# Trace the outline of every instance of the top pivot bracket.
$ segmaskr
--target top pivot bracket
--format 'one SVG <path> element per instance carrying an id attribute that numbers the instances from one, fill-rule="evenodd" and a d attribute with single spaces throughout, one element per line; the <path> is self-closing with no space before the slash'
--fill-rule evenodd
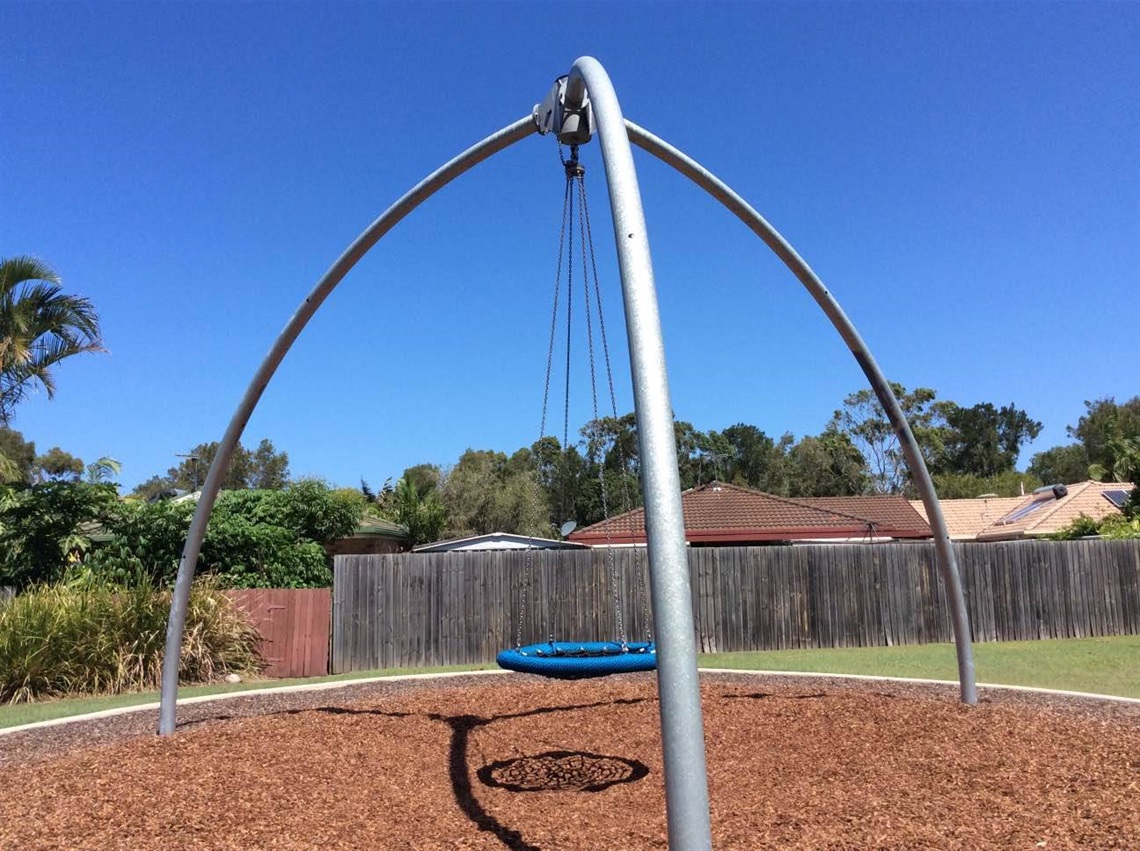
<path id="1" fill-rule="evenodd" d="M 572 80 L 568 75 L 558 78 L 545 99 L 534 107 L 533 118 L 540 134 L 555 133 L 559 142 L 572 145 L 584 144 L 591 139 L 595 129 L 592 107 L 583 81 L 576 77 Z"/>

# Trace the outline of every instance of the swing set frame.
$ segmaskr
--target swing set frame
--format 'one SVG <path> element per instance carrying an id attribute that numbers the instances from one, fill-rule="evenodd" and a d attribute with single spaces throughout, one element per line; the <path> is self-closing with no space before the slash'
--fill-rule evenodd
<path id="1" fill-rule="evenodd" d="M 191 586 L 204 534 L 224 476 L 250 416 L 281 361 L 313 315 L 353 266 L 391 229 L 431 195 L 483 160 L 536 132 L 554 132 L 565 142 L 588 140 L 596 125 L 608 186 L 626 317 L 640 455 L 657 657 L 669 846 L 674 849 L 711 849 L 711 829 L 697 663 L 676 450 L 661 331 L 648 238 L 632 154 L 631 142 L 676 169 L 714 196 L 765 242 L 798 278 L 840 334 L 867 377 L 898 438 L 934 533 L 938 568 L 947 593 L 956 644 L 961 701 L 969 705 L 977 702 L 974 666 L 964 594 L 944 518 L 919 448 L 892 389 L 856 329 L 817 275 L 773 227 L 727 185 L 683 153 L 624 118 L 611 82 L 600 62 L 582 56 L 546 99 L 529 114 L 466 150 L 420 182 L 381 215 L 337 259 L 297 309 L 255 373 L 226 430 L 205 481 L 180 560 L 166 636 L 158 733 L 168 735 L 175 731 L 180 654 Z"/>

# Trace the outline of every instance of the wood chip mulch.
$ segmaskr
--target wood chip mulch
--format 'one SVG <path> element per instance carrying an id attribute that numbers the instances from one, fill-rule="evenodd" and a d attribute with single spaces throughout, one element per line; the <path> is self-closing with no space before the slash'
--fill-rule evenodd
<path id="1" fill-rule="evenodd" d="M 326 691 L 247 697 L 180 708 L 178 734 L 158 739 L 153 711 L 0 736 L 0 849 L 665 849 L 667 837 L 656 681 L 648 674 L 566 684 L 513 675 L 408 683 L 380 683 Z M 723 849 L 807 848 L 980 849 L 1140 849 L 1140 706 L 988 690 L 974 709 L 957 704 L 954 690 L 939 686 L 705 674 L 702 687 L 714 845 Z"/>

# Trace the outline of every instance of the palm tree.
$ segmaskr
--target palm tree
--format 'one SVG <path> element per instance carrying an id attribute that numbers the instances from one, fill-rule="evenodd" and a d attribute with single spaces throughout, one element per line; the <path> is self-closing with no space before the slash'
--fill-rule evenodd
<path id="1" fill-rule="evenodd" d="M 33 257 L 20 256 L 0 261 L 0 426 L 9 424 L 15 407 L 40 385 L 51 398 L 56 392 L 52 369 L 65 358 L 79 353 L 104 351 L 96 312 L 89 299 L 63 294 L 58 274 Z"/>

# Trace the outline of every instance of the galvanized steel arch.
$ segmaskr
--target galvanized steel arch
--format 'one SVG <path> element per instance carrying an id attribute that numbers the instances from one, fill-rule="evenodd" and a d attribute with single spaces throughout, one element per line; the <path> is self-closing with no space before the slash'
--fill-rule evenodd
<path id="1" fill-rule="evenodd" d="M 694 160 L 646 130 L 627 120 L 626 127 L 631 142 L 674 168 L 713 196 L 757 235 L 784 263 L 800 281 L 837 330 L 861 367 L 898 437 L 908 465 L 925 507 L 934 536 L 938 568 L 949 599 L 956 649 L 961 701 L 972 706 L 977 703 L 976 680 L 968 615 L 960 575 L 939 501 L 919 447 L 890 385 L 855 327 L 831 293 L 807 263 L 771 224 L 726 184 Z"/>
<path id="2" fill-rule="evenodd" d="M 479 142 L 439 168 L 401 197 L 356 238 L 316 284 L 286 325 L 255 374 L 229 423 L 203 485 L 180 560 L 168 624 L 164 654 L 159 724 L 159 734 L 172 734 L 176 725 L 177 690 L 182 640 L 192 582 L 205 530 L 223 478 L 249 418 L 281 362 L 303 329 L 331 292 L 360 259 L 390 230 L 429 197 L 478 163 L 537 131 L 533 117 L 528 115 Z"/>
<path id="3" fill-rule="evenodd" d="M 325 299 L 350 270 L 387 232 L 430 196 L 476 164 L 537 131 L 530 114 L 474 145 L 424 179 L 375 220 L 345 251 L 318 282 L 282 331 L 254 376 L 228 426 L 205 481 L 179 565 L 165 647 L 159 733 L 170 734 L 175 729 L 179 661 L 189 593 L 205 529 L 223 477 L 250 416 L 284 356 Z M 595 106 L 602 106 L 604 88 L 612 102 L 611 114 L 624 123 L 629 140 L 680 171 L 723 203 L 775 252 L 807 289 L 837 329 L 865 373 L 899 437 L 906 459 L 918 486 L 934 532 L 939 568 L 950 599 L 957 652 L 962 702 L 976 704 L 976 689 L 968 620 L 961 583 L 942 512 L 916 441 L 887 381 L 854 326 L 813 271 L 775 229 L 729 187 L 689 157 L 633 123 L 622 119 L 607 76 L 599 64 L 587 57 L 577 61 L 570 76 L 594 85 Z M 609 173 L 617 142 L 607 120 L 600 120 L 604 160 L 611 184 L 616 176 Z M 611 204 L 616 216 L 627 201 L 611 188 Z M 668 727 L 682 719 L 663 719 Z M 648 266 L 648 247 L 646 243 L 643 261 Z M 697 830 L 691 838 L 695 839 L 705 831 Z M 640 196 L 635 201 L 640 213 Z"/>

